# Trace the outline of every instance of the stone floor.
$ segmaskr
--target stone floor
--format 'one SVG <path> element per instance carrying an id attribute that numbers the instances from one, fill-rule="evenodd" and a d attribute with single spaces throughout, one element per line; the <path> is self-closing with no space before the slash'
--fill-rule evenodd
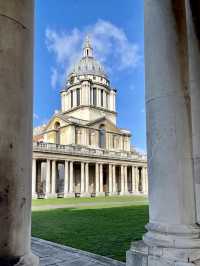
<path id="1" fill-rule="evenodd" d="M 40 257 L 40 266 L 125 266 L 125 263 L 124 263 L 105 257 L 91 253 L 79 250 L 66 246 L 61 245 L 47 241 L 36 238 L 32 238 L 32 249 L 33 253 Z"/>

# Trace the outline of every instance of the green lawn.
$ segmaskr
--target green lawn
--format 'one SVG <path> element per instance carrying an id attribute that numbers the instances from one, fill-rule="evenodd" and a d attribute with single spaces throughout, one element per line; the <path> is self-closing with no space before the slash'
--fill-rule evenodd
<path id="1" fill-rule="evenodd" d="M 34 207 L 38 206 L 57 205 L 71 204 L 84 203 L 94 203 L 94 202 L 98 203 L 102 203 L 102 204 L 114 202 L 120 203 L 121 202 L 122 204 L 129 203 L 130 205 L 134 204 L 138 202 L 141 203 L 141 202 L 145 204 L 147 202 L 147 198 L 144 196 L 113 196 L 109 197 L 105 197 L 87 198 L 70 198 L 50 199 L 42 199 L 38 200 L 38 199 L 32 201 L 33 208 Z"/>
<path id="2" fill-rule="evenodd" d="M 33 211 L 32 216 L 32 235 L 38 237 L 55 242 L 109 257 L 119 260 L 125 261 L 125 252 L 129 248 L 131 241 L 140 240 L 145 231 L 144 226 L 148 220 L 148 207 L 146 199 L 143 197 L 120 197 L 108 197 L 106 198 L 80 199 L 38 200 L 34 200 L 33 205 L 50 204 L 59 205 L 77 202 L 81 203 L 88 202 L 101 203 L 96 206 L 83 206 L 75 208 L 70 208 L 40 211 Z M 120 204 L 125 203 L 125 206 L 116 207 L 112 207 L 113 202 L 115 202 L 120 200 Z M 126 206 L 127 202 L 130 202 L 130 206 Z M 141 200 L 141 204 L 137 203 Z"/>

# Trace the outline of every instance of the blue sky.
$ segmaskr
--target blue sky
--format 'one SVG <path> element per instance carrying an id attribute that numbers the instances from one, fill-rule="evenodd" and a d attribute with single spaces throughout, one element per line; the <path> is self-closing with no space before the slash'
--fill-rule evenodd
<path id="1" fill-rule="evenodd" d="M 141 150 L 146 150 L 145 106 L 144 105 L 144 64 L 143 60 L 144 56 L 143 48 L 143 1 L 139 0 L 43 0 L 36 0 L 35 13 L 35 57 L 34 90 L 35 94 L 34 99 L 34 126 L 46 123 L 51 116 L 55 111 L 60 109 L 60 92 L 67 73 L 74 61 L 76 62 L 80 55 L 83 40 L 86 34 L 89 34 L 92 40 L 96 57 L 101 61 L 108 73 L 112 86 L 118 89 L 117 98 L 118 126 L 124 128 L 130 129 L 133 135 L 132 142 L 134 146 Z"/>

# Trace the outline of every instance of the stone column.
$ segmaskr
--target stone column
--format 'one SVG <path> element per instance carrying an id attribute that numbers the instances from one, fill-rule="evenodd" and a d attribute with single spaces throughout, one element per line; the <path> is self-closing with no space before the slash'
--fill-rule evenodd
<path id="1" fill-rule="evenodd" d="M 85 166 L 84 168 L 84 162 L 81 162 L 81 193 L 82 195 L 85 191 L 85 168 L 84 170 Z"/>
<path id="2" fill-rule="evenodd" d="M 124 188 L 125 194 L 128 194 L 128 181 L 127 170 L 127 166 L 124 166 Z"/>
<path id="3" fill-rule="evenodd" d="M 135 171 L 135 167 L 133 166 L 131 166 L 132 181 L 132 193 L 135 193 L 136 191 L 136 180 Z"/>
<path id="4" fill-rule="evenodd" d="M 103 193 L 103 166 L 104 165 L 100 164 L 100 193 Z"/>
<path id="5" fill-rule="evenodd" d="M 194 176 L 195 180 L 195 193 L 197 213 L 197 221 L 200 225 L 200 173 L 199 175 L 200 169 L 200 125 L 199 121 L 200 113 L 200 91 L 199 87 L 200 81 L 200 48 L 199 50 L 200 45 L 198 29 L 199 29 L 199 25 L 197 25 L 197 21 L 199 21 L 200 11 L 198 7 L 196 6 L 198 1 L 197 2 L 193 1 L 187 1 L 187 16 L 188 24 L 187 22 L 188 44 L 188 52 L 189 60 L 188 58 L 189 71 L 189 75 L 190 79 L 189 88 L 191 99 L 191 115 L 192 121 L 193 149 Z"/>
<path id="6" fill-rule="evenodd" d="M 67 196 L 69 191 L 69 163 L 66 159 L 65 164 L 65 169 L 64 184 L 64 196 Z"/>
<path id="7" fill-rule="evenodd" d="M 112 167 L 111 163 L 110 165 L 109 163 L 109 195 L 112 195 L 113 189 L 113 185 L 112 187 L 113 183 L 112 168 Z"/>
<path id="8" fill-rule="evenodd" d="M 36 159 L 32 159 L 32 197 L 35 198 L 37 197 L 36 189 L 36 185 L 37 179 L 36 177 L 37 173 L 36 168 L 37 170 L 36 166 L 37 168 L 37 163 Z"/>
<path id="9" fill-rule="evenodd" d="M 1 230 L 0 239 L 0 265 L 9 265 L 34 266 L 39 264 L 38 259 L 31 254 L 30 241 L 31 215 L 31 200 L 32 190 L 31 186 L 32 150 L 32 104 L 33 66 L 33 16 L 34 10 L 33 1 L 29 0 L 25 1 L 16 1 L 8 0 L 6 1 L 0 1 L 0 34 L 1 38 L 0 45 L 0 97 L 1 101 L 0 108 L 0 134 L 1 138 L 0 145 L 1 160 L 0 175 L 0 193 L 1 197 L 0 206 L 0 226 Z"/>
<path id="10" fill-rule="evenodd" d="M 112 167 L 113 184 L 113 194 L 116 194 L 117 192 L 116 176 L 116 167 L 114 164 Z"/>
<path id="11" fill-rule="evenodd" d="M 185 3 L 190 1 L 165 1 L 145 0 L 145 40 L 146 88 L 147 132 L 147 144 L 149 184 L 150 218 L 149 224 L 146 227 L 148 231 L 143 238 L 144 242 L 140 246 L 132 247 L 127 257 L 127 265 L 136 266 L 140 265 L 157 266 L 190 266 L 199 264 L 200 244 L 200 229 L 197 223 L 197 215 L 196 210 L 194 177 L 193 173 L 192 146 L 191 114 L 190 97 L 188 91 L 188 47 L 187 38 L 191 37 L 186 35 L 186 24 L 187 26 Z"/>
<path id="12" fill-rule="evenodd" d="M 46 183 L 45 196 L 47 199 L 50 193 L 50 171 L 51 173 L 50 165 L 50 161 L 51 160 L 47 159 L 46 164 L 46 180 L 45 184 Z"/>
<path id="13" fill-rule="evenodd" d="M 120 194 L 123 195 L 124 195 L 124 190 L 125 192 L 124 188 L 125 190 L 124 181 L 124 168 L 122 164 L 120 169 L 121 183 L 121 190 Z"/>
<path id="14" fill-rule="evenodd" d="M 89 194 L 89 164 L 87 163 L 85 163 L 85 191 L 88 196 Z"/>
<path id="15" fill-rule="evenodd" d="M 69 193 L 72 193 L 70 194 L 74 193 L 74 183 L 73 168 L 73 161 L 70 161 L 70 176 L 69 189 Z"/>
<path id="16" fill-rule="evenodd" d="M 138 168 L 136 165 L 135 170 L 135 192 L 138 193 L 139 193 L 139 175 Z"/>
<path id="17" fill-rule="evenodd" d="M 95 168 L 95 180 L 96 194 L 100 193 L 99 192 L 99 165 L 100 164 L 96 163 Z"/>
<path id="18" fill-rule="evenodd" d="M 52 162 L 52 186 L 51 193 L 52 193 L 51 197 L 55 197 L 56 195 L 56 174 L 57 176 L 56 171 L 56 162 L 54 159 Z"/>

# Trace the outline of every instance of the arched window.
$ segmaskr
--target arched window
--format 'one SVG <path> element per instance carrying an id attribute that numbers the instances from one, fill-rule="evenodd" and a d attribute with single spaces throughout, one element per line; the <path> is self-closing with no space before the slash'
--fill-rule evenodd
<path id="1" fill-rule="evenodd" d="M 57 121 L 56 123 L 55 121 L 54 128 L 56 131 L 56 144 L 60 144 L 60 123 Z"/>
<path id="2" fill-rule="evenodd" d="M 101 125 L 99 129 L 99 147 L 101 148 L 105 148 L 106 141 L 104 140 L 106 140 L 105 137 L 106 136 L 105 131 L 105 126 L 103 125 Z"/>

